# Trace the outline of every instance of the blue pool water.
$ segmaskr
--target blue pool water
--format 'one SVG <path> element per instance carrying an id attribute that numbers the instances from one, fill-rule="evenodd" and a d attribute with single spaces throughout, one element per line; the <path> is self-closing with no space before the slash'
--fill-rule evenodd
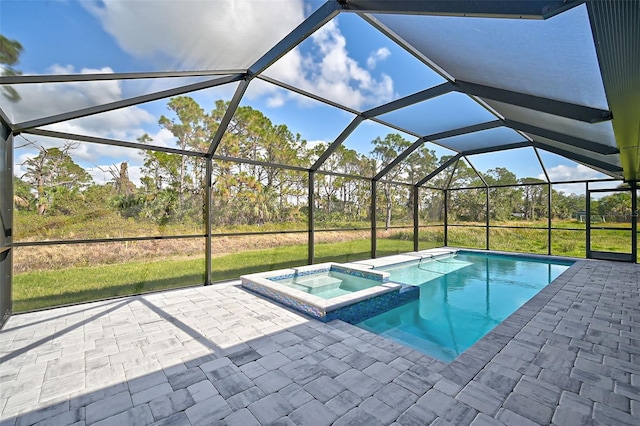
<path id="1" fill-rule="evenodd" d="M 389 281 L 419 286 L 421 291 L 419 299 L 361 322 L 356 325 L 375 333 L 393 339 L 438 359 L 448 362 L 453 360 L 525 303 L 570 266 L 572 262 L 549 262 L 510 256 L 461 252 L 456 255 L 434 260 L 424 260 L 380 269 L 391 273 Z"/>
<path id="2" fill-rule="evenodd" d="M 382 282 L 355 276 L 331 270 L 307 275 L 296 276 L 289 278 L 275 280 L 276 282 L 325 299 L 329 299 L 382 284 Z"/>

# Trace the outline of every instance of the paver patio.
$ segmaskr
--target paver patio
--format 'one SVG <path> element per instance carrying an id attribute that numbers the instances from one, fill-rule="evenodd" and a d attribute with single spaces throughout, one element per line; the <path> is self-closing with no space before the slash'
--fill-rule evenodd
<path id="1" fill-rule="evenodd" d="M 246 426 L 264 424 L 299 425 L 457 425 L 600 424 L 640 425 L 640 266 L 602 261 L 580 261 L 455 361 L 447 364 L 341 321 L 325 324 L 302 316 L 233 285 L 190 288 L 12 316 L 0 334 L 0 407 L 2 425 L 50 424 L 55 425 L 199 425 L 222 424 Z"/>

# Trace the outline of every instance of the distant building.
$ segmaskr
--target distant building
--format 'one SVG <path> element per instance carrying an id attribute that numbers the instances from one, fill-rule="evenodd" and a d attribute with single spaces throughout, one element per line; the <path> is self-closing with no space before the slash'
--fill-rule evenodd
<path id="1" fill-rule="evenodd" d="M 586 211 L 582 210 L 583 211 L 577 211 L 574 213 L 574 217 L 577 221 L 582 223 L 586 222 Z M 591 214 L 591 222 L 593 223 L 606 222 L 605 216 L 595 215 Z"/>

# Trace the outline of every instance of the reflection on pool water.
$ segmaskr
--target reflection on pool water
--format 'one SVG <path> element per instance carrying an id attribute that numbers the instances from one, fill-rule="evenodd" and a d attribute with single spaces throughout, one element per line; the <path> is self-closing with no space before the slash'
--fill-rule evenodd
<path id="1" fill-rule="evenodd" d="M 524 304 L 569 267 L 572 262 L 548 261 L 511 256 L 462 252 L 456 255 L 437 259 L 427 259 L 379 269 L 390 272 L 390 281 L 418 286 L 421 290 L 419 299 L 356 324 L 365 329 L 401 342 L 435 358 L 448 362 L 454 359 Z"/>

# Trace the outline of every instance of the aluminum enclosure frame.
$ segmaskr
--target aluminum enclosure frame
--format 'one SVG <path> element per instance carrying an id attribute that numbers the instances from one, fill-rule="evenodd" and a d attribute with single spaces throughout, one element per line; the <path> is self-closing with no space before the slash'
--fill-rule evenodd
<path id="1" fill-rule="evenodd" d="M 488 185 L 467 157 L 471 155 L 531 146 L 548 181 L 536 184 L 548 186 L 548 227 L 548 248 L 551 255 L 551 186 L 568 182 L 552 182 L 539 153 L 540 149 L 558 154 L 611 176 L 613 182 L 623 178 L 631 183 L 635 202 L 638 156 L 632 157 L 626 150 L 622 167 L 604 160 L 571 151 L 576 147 L 613 158 L 621 154 L 620 149 L 592 141 L 503 118 L 478 98 L 485 98 L 584 122 L 593 123 L 611 120 L 615 112 L 614 128 L 617 136 L 637 118 L 635 108 L 625 115 L 621 107 L 629 105 L 629 98 L 638 92 L 637 80 L 615 80 L 615 73 L 625 58 L 609 55 L 597 41 L 604 40 L 610 45 L 615 43 L 616 37 L 632 37 L 639 33 L 630 20 L 622 22 L 619 33 L 606 19 L 607 13 L 619 6 L 586 2 L 594 33 L 605 86 L 612 107 L 611 111 L 578 105 L 459 80 L 455 81 L 435 70 L 448 81 L 442 84 L 365 111 L 357 111 L 262 75 L 263 71 L 340 13 L 354 13 L 390 38 L 431 69 L 431 64 L 375 22 L 371 13 L 411 14 L 541 19 L 548 19 L 586 1 L 547 1 L 530 0 L 519 2 L 487 1 L 365 0 L 329 0 L 247 69 L 99 74 L 0 77 L 0 84 L 7 85 L 86 81 L 127 80 L 148 78 L 211 77 L 205 81 L 119 101 L 21 122 L 13 123 L 1 108 L 0 175 L 5 183 L 0 190 L 0 210 L 3 230 L 0 245 L 0 328 L 11 312 L 12 248 L 45 245 L 197 238 L 206 238 L 205 284 L 213 284 L 211 242 L 216 236 L 239 235 L 268 235 L 286 232 L 231 233 L 213 234 L 211 226 L 211 173 L 213 161 L 220 160 L 288 169 L 308 173 L 308 229 L 288 233 L 308 233 L 308 264 L 315 261 L 314 241 L 317 232 L 333 232 L 329 229 L 315 230 L 314 178 L 318 175 L 328 174 L 369 181 L 371 185 L 371 227 L 363 230 L 371 230 L 371 257 L 377 256 L 377 187 L 389 172 L 426 142 L 447 146 L 439 140 L 499 127 L 512 128 L 527 141 L 505 146 L 459 151 L 443 164 L 415 183 L 389 182 L 411 188 L 413 203 L 414 250 L 419 248 L 419 191 L 428 186 L 429 180 L 448 167 L 454 167 L 462 159 L 467 160 L 482 182 L 487 194 L 486 248 L 489 249 L 489 188 L 500 187 Z M 102 239 L 29 242 L 14 242 L 12 237 L 13 213 L 13 138 L 21 133 L 204 158 L 208 172 L 204 234 Z M 255 79 L 260 79 L 354 114 L 354 118 L 315 163 L 308 168 L 220 156 L 216 151 L 250 83 Z M 43 126 L 236 82 L 240 83 L 206 153 L 44 130 Z M 372 177 L 350 175 L 321 170 L 322 164 L 367 119 L 416 136 L 418 140 Z M 419 135 L 386 123 L 379 116 L 452 92 L 463 93 L 496 116 L 495 120 L 429 135 Z M 445 201 L 444 240 L 446 245 L 448 224 L 447 207 L 450 191 L 469 189 L 447 187 L 441 189 Z M 566 149 L 535 139 L 536 135 L 562 144 Z M 637 63 L 638 57 L 627 51 L 626 64 Z M 634 260 L 638 250 L 634 241 Z M 630 148 L 627 140 L 622 148 Z"/>
<path id="2" fill-rule="evenodd" d="M 12 262 L 13 256 L 13 137 L 8 125 L 0 119 L 0 179 L 3 183 L 0 187 L 0 329 L 4 325 L 6 321 L 12 313 L 12 282 L 13 266 Z"/>

